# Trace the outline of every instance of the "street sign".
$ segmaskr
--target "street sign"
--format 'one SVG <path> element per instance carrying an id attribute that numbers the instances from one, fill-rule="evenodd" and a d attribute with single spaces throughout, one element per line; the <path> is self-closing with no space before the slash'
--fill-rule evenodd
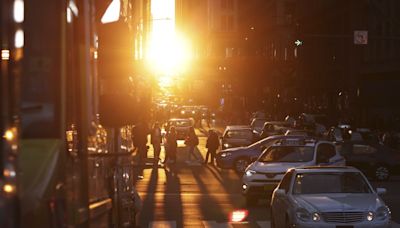
<path id="1" fill-rule="evenodd" d="M 356 31 L 358 30 L 354 31 L 354 44 L 359 45 L 364 45 L 368 44 L 368 31 Z"/>
<path id="2" fill-rule="evenodd" d="M 294 42 L 296 46 L 301 46 L 303 43 L 303 41 L 302 41 L 298 39 Z"/>

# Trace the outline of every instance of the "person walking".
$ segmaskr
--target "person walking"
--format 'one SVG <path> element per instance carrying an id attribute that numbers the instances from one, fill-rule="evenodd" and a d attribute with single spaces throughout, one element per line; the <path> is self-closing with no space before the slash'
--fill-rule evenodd
<path id="1" fill-rule="evenodd" d="M 199 144 L 199 140 L 198 137 L 195 132 L 194 127 L 190 127 L 189 130 L 188 136 L 185 140 L 185 144 L 188 148 L 188 158 L 187 162 L 189 163 L 192 162 L 191 158 L 192 156 L 199 161 L 202 159 L 198 159 L 195 153 L 195 149 L 198 144 Z"/>
<path id="2" fill-rule="evenodd" d="M 154 165 L 155 165 L 159 164 L 160 158 L 161 147 L 162 139 L 161 129 L 158 122 L 155 122 L 151 131 L 151 138 L 150 140 L 153 147 L 154 153 Z"/>
<path id="3" fill-rule="evenodd" d="M 166 135 L 166 144 L 165 148 L 166 154 L 163 164 L 166 164 L 170 160 L 174 163 L 176 163 L 177 144 L 177 138 L 176 131 L 174 126 L 171 126 L 169 130 Z"/>
<path id="4" fill-rule="evenodd" d="M 219 139 L 217 133 L 213 130 L 209 130 L 208 134 L 209 133 L 206 144 L 206 148 L 208 149 L 204 163 L 205 164 L 207 164 L 209 156 L 211 157 L 211 159 L 210 164 L 214 165 L 214 162 L 216 154 L 216 150 L 219 148 L 220 144 Z"/>
<path id="5" fill-rule="evenodd" d="M 143 122 L 141 122 L 137 124 L 134 129 L 134 135 L 133 142 L 135 147 L 137 148 L 139 160 L 139 164 L 144 164 L 146 159 L 147 159 L 147 140 L 148 130 L 146 126 Z"/>

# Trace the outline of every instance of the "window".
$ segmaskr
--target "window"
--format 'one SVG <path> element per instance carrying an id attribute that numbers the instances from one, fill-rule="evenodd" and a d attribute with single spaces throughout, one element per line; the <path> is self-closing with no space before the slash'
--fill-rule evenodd
<path id="1" fill-rule="evenodd" d="M 307 162 L 312 160 L 314 155 L 314 152 L 313 147 L 297 146 L 282 146 L 278 147 L 275 147 L 269 148 L 267 152 L 261 155 L 260 159 L 258 160 L 261 162 Z"/>
<path id="2" fill-rule="evenodd" d="M 377 149 L 371 146 L 367 145 L 358 144 L 354 144 L 353 147 L 353 154 L 358 155 L 371 154 L 375 154 L 377 151 Z"/>
<path id="3" fill-rule="evenodd" d="M 284 189 L 286 193 L 289 191 L 291 180 L 293 175 L 293 171 L 289 171 L 291 172 L 286 173 L 283 178 L 279 186 L 279 189 Z"/>
<path id="4" fill-rule="evenodd" d="M 244 139 L 250 139 L 252 138 L 252 134 L 251 130 L 230 130 L 232 131 L 228 131 L 226 135 L 227 138 Z"/>
<path id="5" fill-rule="evenodd" d="M 314 194 L 337 193 L 371 193 L 371 190 L 365 179 L 364 179 L 360 173 L 352 172 L 335 173 L 310 173 L 298 174 L 295 179 L 293 189 L 293 194 Z"/>

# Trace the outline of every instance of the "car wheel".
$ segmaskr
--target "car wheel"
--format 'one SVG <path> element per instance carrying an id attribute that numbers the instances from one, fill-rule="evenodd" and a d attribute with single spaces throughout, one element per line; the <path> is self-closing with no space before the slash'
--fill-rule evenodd
<path id="1" fill-rule="evenodd" d="M 258 201 L 258 199 L 256 197 L 252 196 L 246 196 L 246 205 L 249 206 L 254 206 Z"/>
<path id="2" fill-rule="evenodd" d="M 375 178 L 379 181 L 384 181 L 388 180 L 390 176 L 390 172 L 388 168 L 384 165 L 378 165 L 375 170 Z"/>
<path id="3" fill-rule="evenodd" d="M 245 170 L 249 164 L 250 163 L 248 159 L 246 158 L 240 158 L 236 160 L 234 164 L 234 168 L 236 172 L 240 174 L 244 173 Z"/>

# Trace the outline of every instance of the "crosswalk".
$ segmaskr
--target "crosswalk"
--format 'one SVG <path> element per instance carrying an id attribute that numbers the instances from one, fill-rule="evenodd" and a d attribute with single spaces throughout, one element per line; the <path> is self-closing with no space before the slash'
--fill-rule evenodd
<path id="1" fill-rule="evenodd" d="M 246 227 L 253 227 L 266 228 L 270 228 L 271 226 L 270 221 L 259 221 L 240 223 L 234 223 L 220 222 L 208 220 L 203 220 L 205 221 L 201 221 L 202 227 L 207 228 L 225 228 Z M 154 221 L 149 223 L 149 228 L 176 228 L 177 226 L 177 222 L 175 221 Z M 393 222 L 391 228 L 400 228 L 400 224 Z"/>

